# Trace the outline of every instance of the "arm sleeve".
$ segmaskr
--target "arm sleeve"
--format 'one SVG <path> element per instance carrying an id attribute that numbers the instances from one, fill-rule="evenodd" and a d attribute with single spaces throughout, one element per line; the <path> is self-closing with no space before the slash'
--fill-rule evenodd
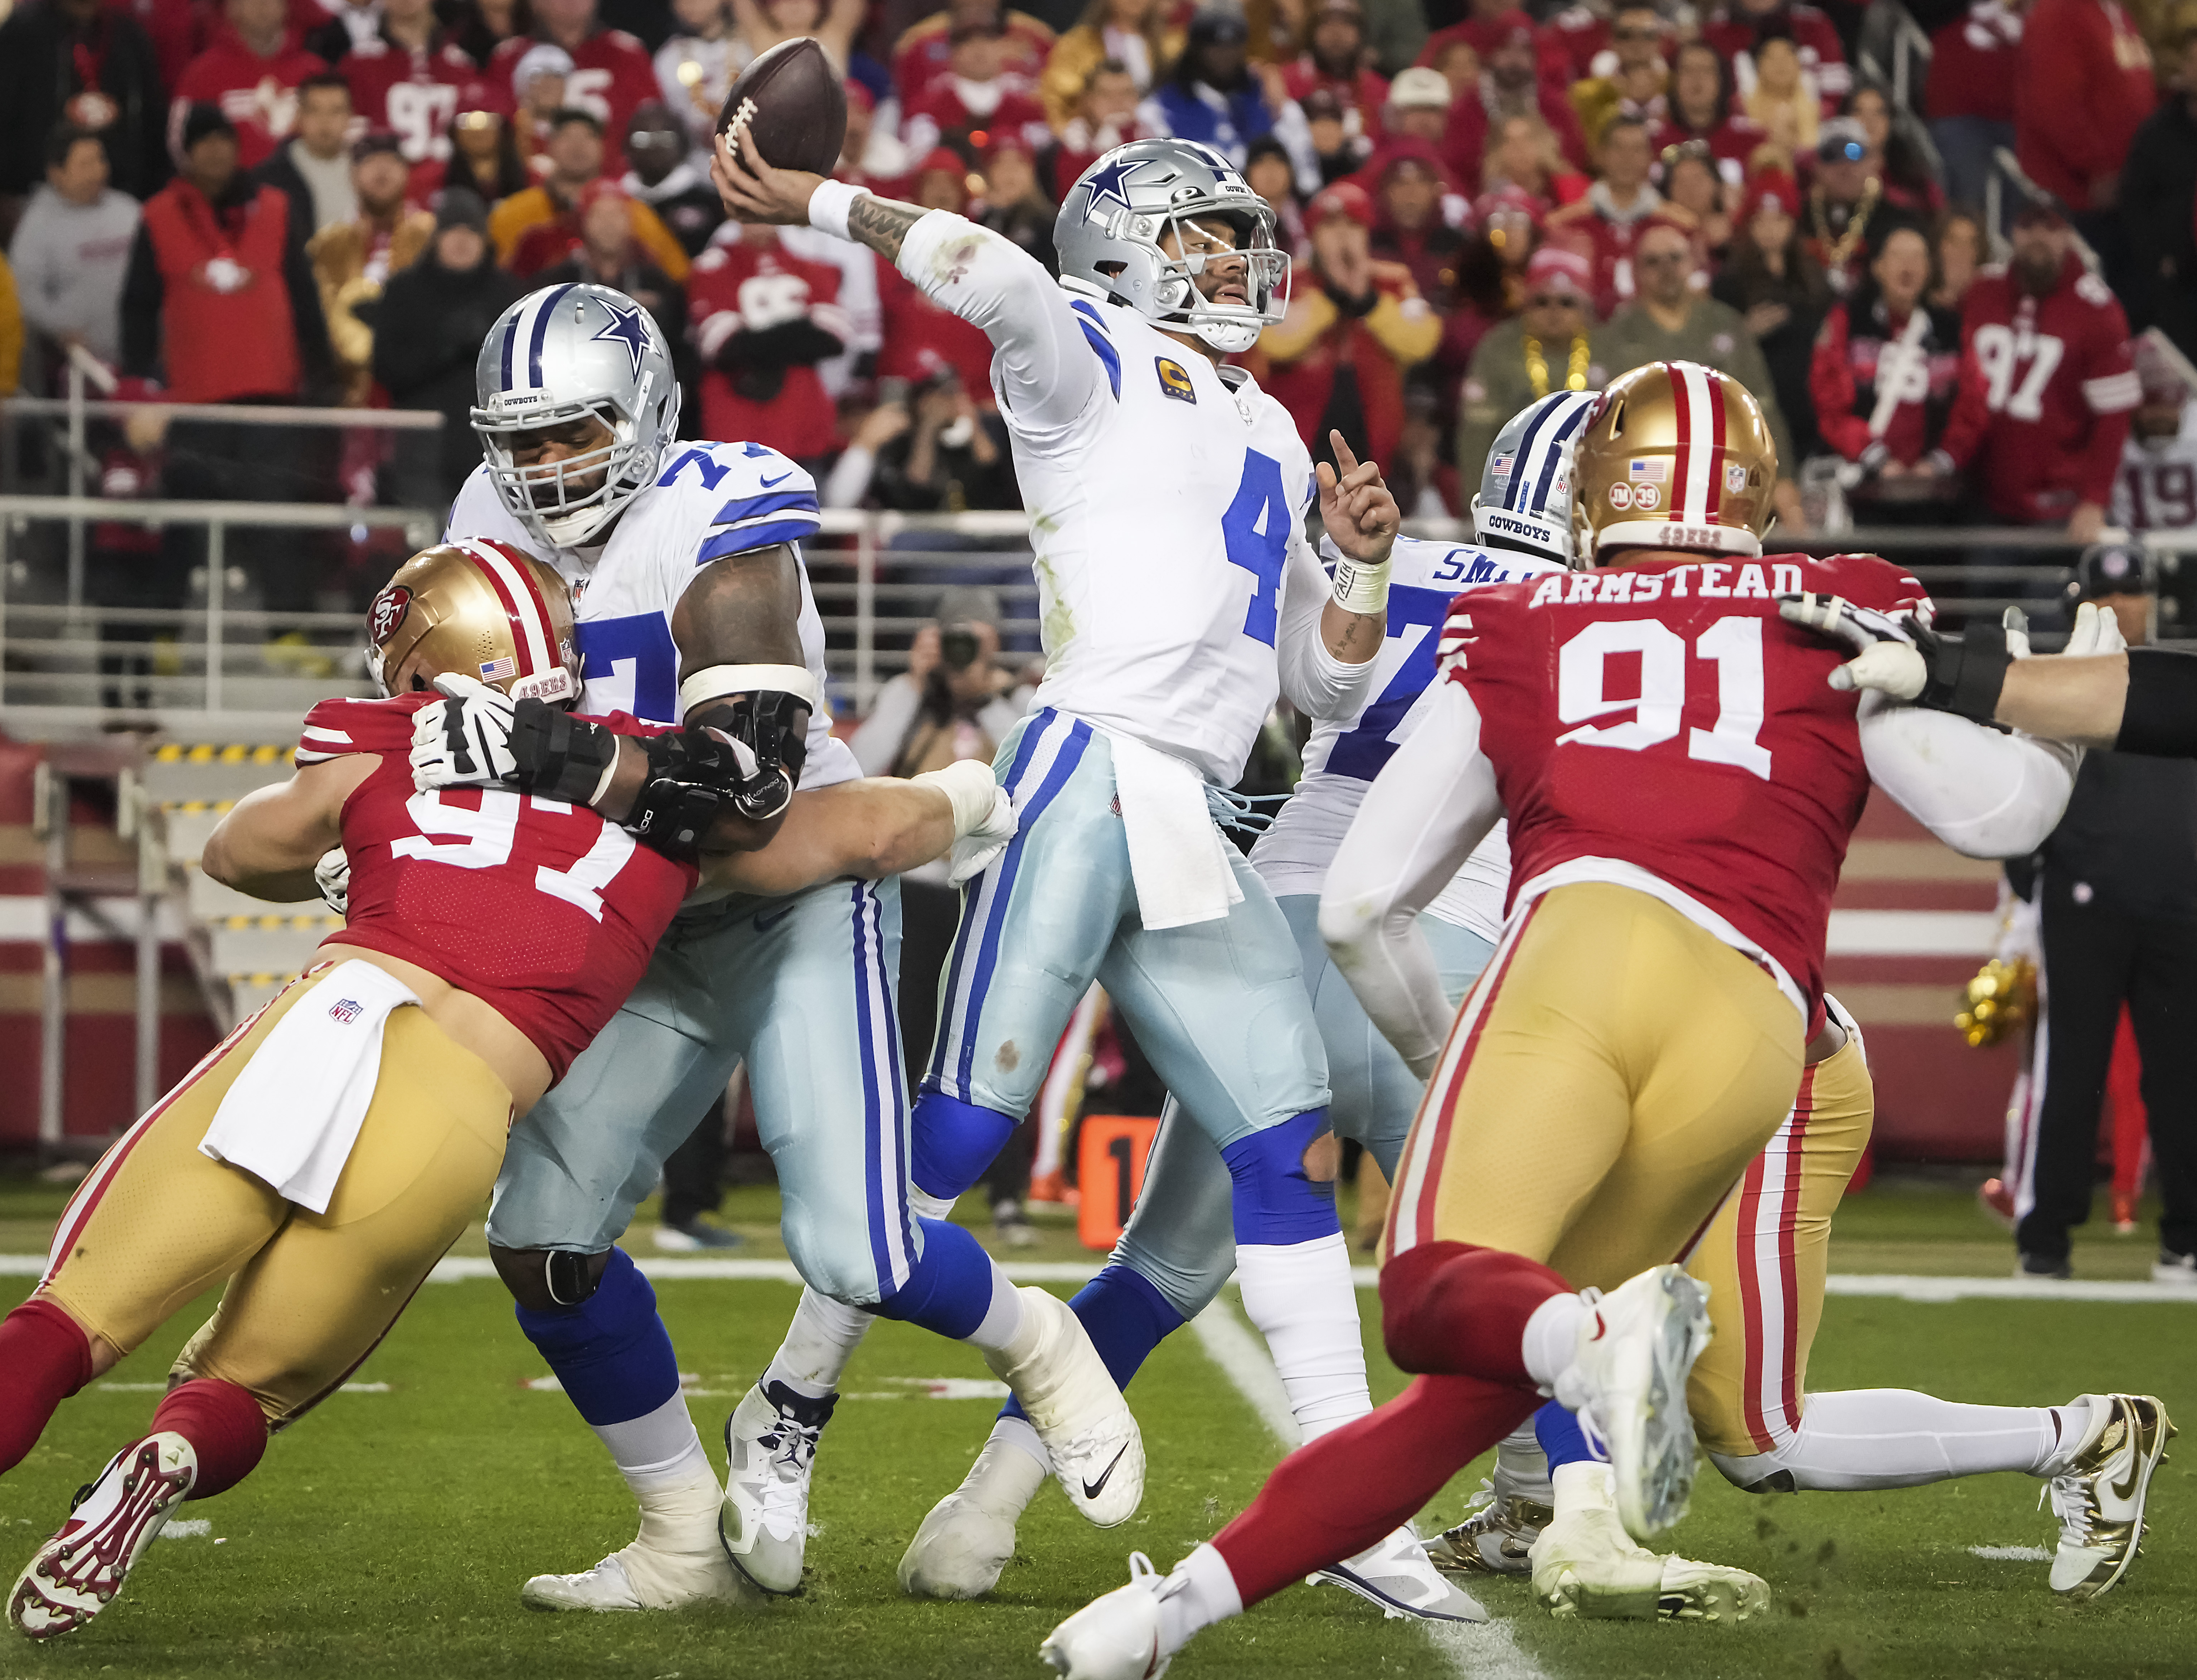
<path id="1" fill-rule="evenodd" d="M 1328 575 L 1301 532 L 1293 531 L 1286 559 L 1277 639 L 1278 668 L 1283 692 L 1298 710 L 1316 719 L 1349 718 L 1365 704 L 1376 660 L 1352 665 L 1339 659 L 1326 648 L 1321 629 L 1321 613 L 1332 592 Z"/>
<path id="2" fill-rule="evenodd" d="M 1858 720 L 1864 760 L 1874 781 L 1948 846 L 1967 856 L 1995 859 L 2022 856 L 2038 849 L 2057 826 L 2072 792 L 2082 750 L 1998 731 L 1946 713 L 1923 710 L 1873 694 L 1864 698 Z"/>
<path id="3" fill-rule="evenodd" d="M 1504 813 L 1492 766 L 1479 748 L 1481 721 L 1469 694 L 1460 683 L 1441 683 L 1429 711 L 1373 782 L 1329 870 L 1320 903 L 1319 926 L 1331 957 L 1373 1022 L 1421 1079 L 1430 1073 L 1453 1017 L 1431 949 L 1417 925 L 1418 912 L 1438 895 Z"/>
<path id="4" fill-rule="evenodd" d="M 1086 415 L 1096 403 L 1118 398 L 1121 360 L 1095 305 L 1075 306 L 1037 260 L 1003 237 L 951 212 L 933 210 L 907 231 L 897 265 L 901 273 L 937 304 L 982 329 L 995 345 L 994 376 L 1018 431 L 1037 435 L 1064 431 Z"/>

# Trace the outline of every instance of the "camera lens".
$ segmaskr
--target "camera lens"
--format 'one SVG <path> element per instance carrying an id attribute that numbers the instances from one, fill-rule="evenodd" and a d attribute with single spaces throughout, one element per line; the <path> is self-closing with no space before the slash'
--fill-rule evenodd
<path id="1" fill-rule="evenodd" d="M 941 657 L 947 666 L 956 671 L 966 669 L 976 662 L 979 650 L 978 638 L 973 631 L 963 628 L 944 631 L 941 637 Z"/>

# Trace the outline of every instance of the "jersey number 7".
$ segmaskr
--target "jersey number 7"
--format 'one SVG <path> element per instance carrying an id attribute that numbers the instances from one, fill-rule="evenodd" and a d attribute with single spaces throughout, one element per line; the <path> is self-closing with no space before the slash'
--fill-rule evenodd
<path id="1" fill-rule="evenodd" d="M 1558 650 L 1558 720 L 1572 727 L 1556 743 L 1640 751 L 1673 739 L 1680 732 L 1690 675 L 1688 648 L 1678 634 L 1655 619 L 1598 621 L 1573 636 Z M 1768 781 L 1771 773 L 1771 753 L 1757 740 L 1764 721 L 1763 620 L 1733 615 L 1718 620 L 1695 638 L 1692 656 L 1716 666 L 1718 714 L 1713 728 L 1688 731 L 1687 756 L 1697 761 L 1734 766 Z M 1608 662 L 1613 655 L 1638 655 L 1639 664 L 1638 697 L 1611 697 L 1608 692 Z M 1588 721 L 1626 709 L 1633 715 L 1626 721 L 1608 724 Z"/>

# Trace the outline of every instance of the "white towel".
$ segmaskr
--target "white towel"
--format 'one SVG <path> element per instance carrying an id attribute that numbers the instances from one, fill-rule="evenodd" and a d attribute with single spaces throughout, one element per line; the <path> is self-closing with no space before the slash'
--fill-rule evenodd
<path id="1" fill-rule="evenodd" d="M 1244 896 L 1232 866 L 1232 852 L 1211 818 L 1204 780 L 1193 767 L 1139 742 L 1109 731 L 1116 788 L 1143 927 L 1153 930 L 1220 919 Z"/>
<path id="2" fill-rule="evenodd" d="M 318 1214 L 326 1211 L 374 1093 L 386 1018 L 394 1009 L 420 1001 L 402 982 L 370 962 L 344 960 L 293 1005 L 267 1035 L 230 1086 L 199 1148 L 201 1154 L 259 1177 L 288 1201 Z"/>

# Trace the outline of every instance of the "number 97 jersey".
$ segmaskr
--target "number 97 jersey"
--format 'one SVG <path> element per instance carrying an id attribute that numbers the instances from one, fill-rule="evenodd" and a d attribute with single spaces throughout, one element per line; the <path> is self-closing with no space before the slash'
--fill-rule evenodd
<path id="1" fill-rule="evenodd" d="M 1493 765 L 1509 819 L 1514 909 L 1553 887 L 1580 881 L 1613 882 L 1650 893 L 1761 964 L 1813 1026 L 1821 1019 L 1822 970 L 1831 895 L 1869 785 L 1856 720 L 1857 697 L 1827 686 L 1840 650 L 1778 617 L 1774 595 L 1799 589 L 1835 594 L 1881 611 L 1914 606 L 1926 599 L 1918 582 L 1875 556 L 1744 561 L 1659 559 L 1623 568 L 1571 573 L 1475 592 L 1455 604 L 1446 636 L 1458 649 L 1444 675 L 1466 686 L 1482 719 L 1481 748 Z"/>

